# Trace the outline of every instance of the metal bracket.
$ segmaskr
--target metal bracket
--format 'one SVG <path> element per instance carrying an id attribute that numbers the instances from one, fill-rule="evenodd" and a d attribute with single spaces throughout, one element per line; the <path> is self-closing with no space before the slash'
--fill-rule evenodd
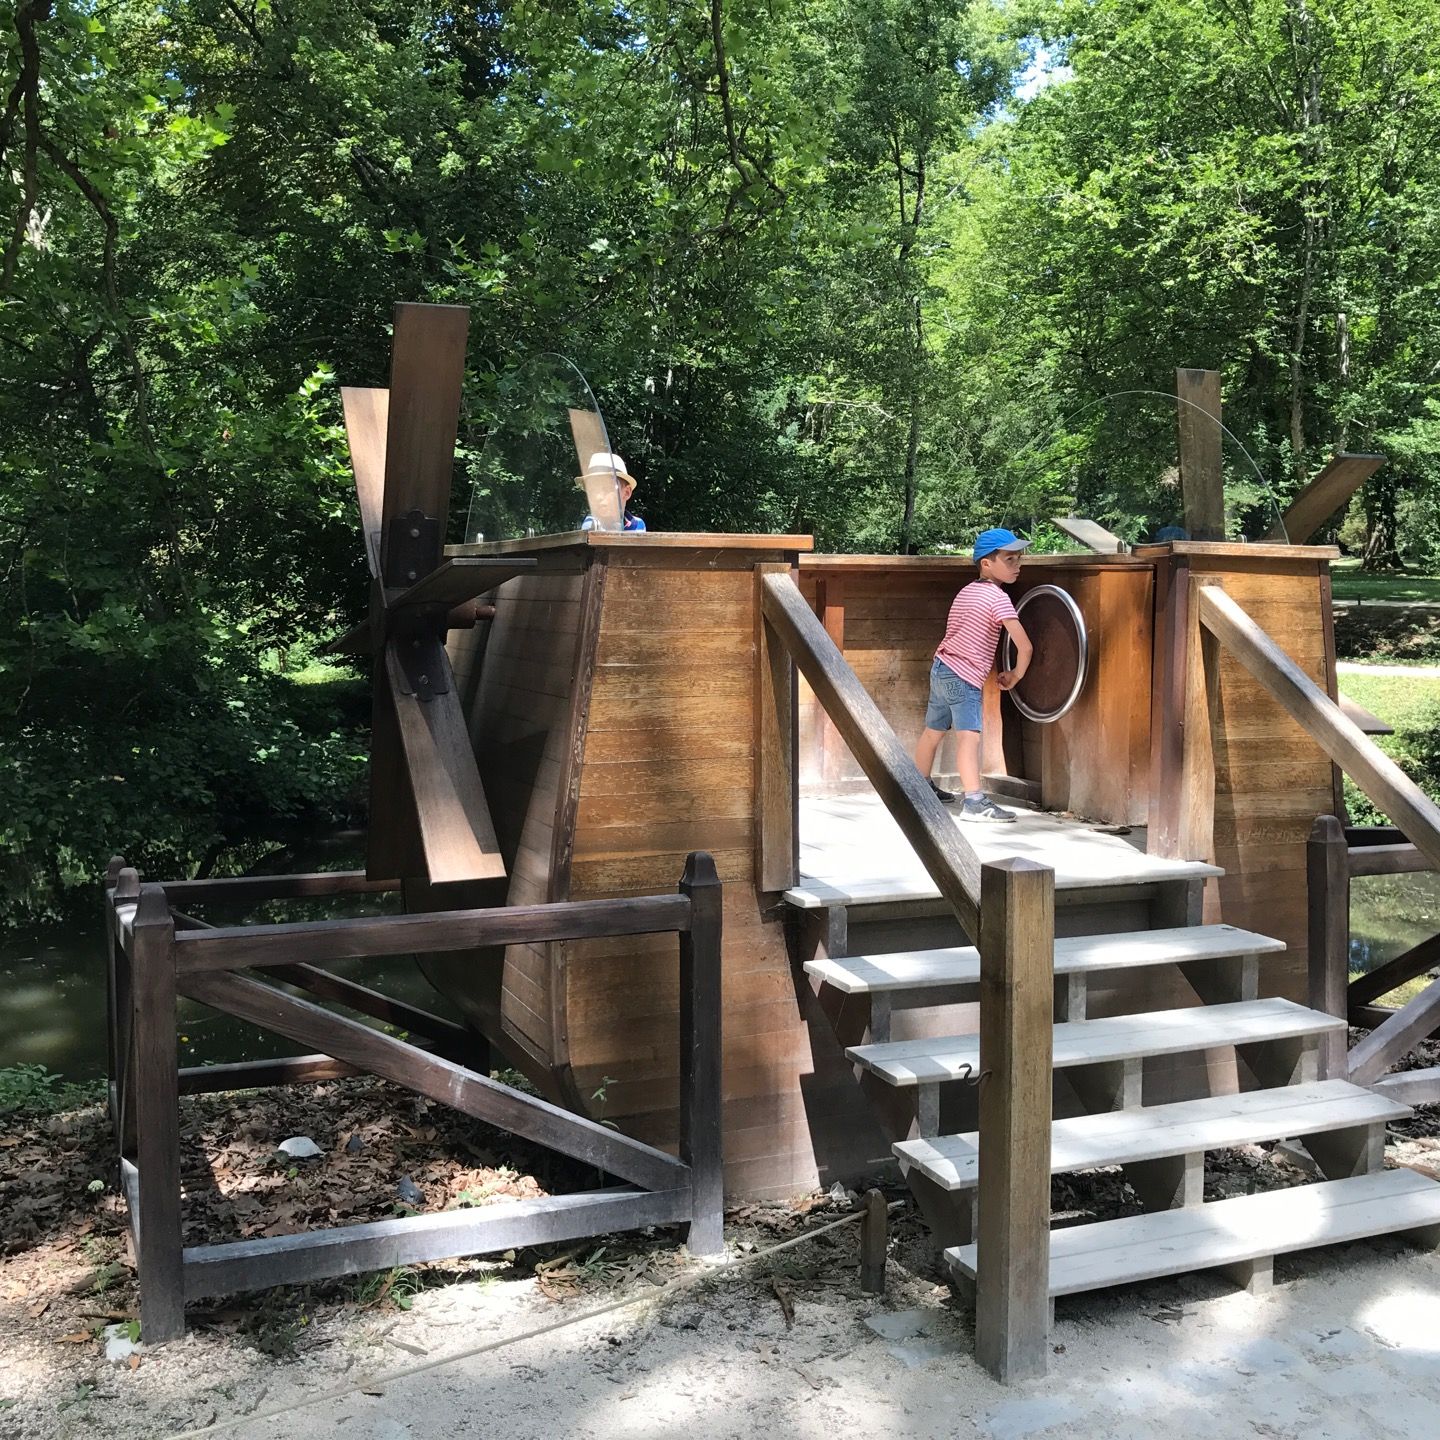
<path id="1" fill-rule="evenodd" d="M 442 552 L 440 520 L 414 509 L 391 519 L 385 546 L 384 582 L 387 587 L 408 587 L 435 568 Z"/>
<path id="2" fill-rule="evenodd" d="M 449 668 L 445 658 L 444 642 L 447 607 L 440 605 L 423 605 L 403 608 L 390 614 L 390 627 L 400 671 L 402 691 L 426 703 L 435 695 L 449 693 Z"/>

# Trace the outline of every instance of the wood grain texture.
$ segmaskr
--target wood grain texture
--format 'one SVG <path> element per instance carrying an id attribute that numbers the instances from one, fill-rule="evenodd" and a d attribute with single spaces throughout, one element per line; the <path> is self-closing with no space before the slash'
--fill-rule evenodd
<path id="1" fill-rule="evenodd" d="M 1301 546 L 1332 516 L 1343 507 L 1366 480 L 1387 461 L 1385 455 L 1343 453 L 1332 458 L 1315 478 L 1308 483 L 1290 503 L 1279 522 L 1269 530 L 1263 539 Z"/>
<path id="2" fill-rule="evenodd" d="M 1009 1383 L 1045 1374 L 1049 1352 L 1048 1300 L 1053 1016 L 1054 872 L 1031 861 L 1018 859 L 987 864 L 983 869 L 980 932 L 980 1073 L 988 1076 L 980 1091 L 978 1263 L 976 1278 L 976 1358 L 998 1381 Z"/>
<path id="3" fill-rule="evenodd" d="M 380 573 L 379 539 L 382 526 L 389 402 L 388 389 L 343 387 L 341 392 L 348 447 L 355 481 L 361 521 L 362 543 L 372 578 L 378 580 Z"/>
<path id="4" fill-rule="evenodd" d="M 798 740 L 793 663 L 783 644 L 765 619 L 759 594 L 754 601 L 756 672 L 753 690 L 754 715 L 755 839 L 754 871 L 758 888 L 769 893 L 783 891 L 798 881 L 798 781 L 795 768 Z M 766 573 L 790 573 L 786 565 L 763 565 L 755 570 L 755 583 L 758 587 Z"/>
<path id="5" fill-rule="evenodd" d="M 1350 775 L 1376 806 L 1390 816 L 1434 865 L 1440 868 L 1440 809 L 1350 721 L 1324 691 L 1270 638 L 1245 609 L 1223 591 L 1207 585 L 1200 593 L 1201 620 L 1254 676 L 1261 681 L 1290 716 Z"/>
<path id="6" fill-rule="evenodd" d="M 1334 815 L 1323 815 L 1316 818 L 1307 845 L 1308 957 L 1308 1002 L 1311 1008 L 1342 1017 L 1348 1015 L 1347 990 L 1349 972 L 1350 896 L 1347 846 L 1342 825 Z M 1346 1077 L 1346 1037 L 1343 1031 L 1321 1037 L 1318 1074 L 1321 1080 Z"/>
<path id="7" fill-rule="evenodd" d="M 1197 541 L 1225 539 L 1225 512 L 1222 463 L 1221 398 L 1221 377 L 1218 371 L 1182 368 L 1176 370 L 1176 382 L 1180 480 L 1183 495 L 1185 526 L 1190 539 Z"/>
<path id="8" fill-rule="evenodd" d="M 382 528 L 394 518 L 415 508 L 440 522 L 434 552 L 418 568 L 422 575 L 440 563 L 448 513 L 464 368 L 469 312 L 467 307 L 400 303 L 395 306 L 387 426 Z M 382 574 L 387 573 L 385 546 L 389 536 L 382 533 Z"/>
<path id="9" fill-rule="evenodd" d="M 404 691 L 405 680 L 396 649 L 398 642 L 391 640 L 385 647 L 385 674 L 405 756 L 424 857 L 424 872 L 433 886 L 499 878 L 506 872 L 474 756 L 452 673 L 441 676 L 446 689 L 426 700 Z M 437 651 L 441 667 L 449 673 L 449 662 L 443 651 Z"/>

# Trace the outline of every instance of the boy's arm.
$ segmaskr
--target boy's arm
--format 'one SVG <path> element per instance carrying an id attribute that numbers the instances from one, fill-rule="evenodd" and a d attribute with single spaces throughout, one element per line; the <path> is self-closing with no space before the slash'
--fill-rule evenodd
<path id="1" fill-rule="evenodd" d="M 1033 646 L 1021 622 L 1017 619 L 1007 619 L 1003 623 L 1005 629 L 1014 643 L 1016 651 L 1016 662 L 1013 669 L 1000 673 L 997 678 L 1002 690 L 1009 690 L 1023 677 L 1033 656 Z"/>

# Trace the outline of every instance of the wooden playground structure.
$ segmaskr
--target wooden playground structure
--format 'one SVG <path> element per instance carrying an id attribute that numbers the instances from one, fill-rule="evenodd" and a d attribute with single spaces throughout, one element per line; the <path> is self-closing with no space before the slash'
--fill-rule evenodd
<path id="1" fill-rule="evenodd" d="M 1382 1166 L 1385 1123 L 1440 1098 L 1440 1071 L 1390 1071 L 1440 1020 L 1440 983 L 1392 1013 L 1374 1002 L 1436 963 L 1435 939 L 1351 985 L 1348 974 L 1349 877 L 1440 867 L 1440 814 L 1337 703 L 1328 548 L 1303 543 L 1377 457 L 1340 457 L 1291 508 L 1288 538 L 1243 545 L 1203 536 L 1224 519 L 1217 446 L 1200 426 L 1180 428 L 1189 541 L 1027 560 L 1016 591 L 1050 583 L 1073 598 L 1089 635 L 1090 663 L 1072 710 L 1041 725 L 987 691 L 986 784 L 1031 806 L 1014 827 L 960 828 L 910 762 L 934 648 L 955 590 L 975 573 L 962 558 L 815 555 L 809 536 L 568 533 L 482 546 L 442 547 L 463 355 L 463 311 L 399 306 L 390 391 L 346 392 L 346 413 L 374 588 L 369 618 L 346 642 L 376 656 L 371 847 L 367 874 L 143 885 L 117 862 L 108 882 L 114 1112 L 140 1267 L 146 1336 L 178 1334 L 186 1299 L 238 1288 L 656 1223 L 688 1223 L 694 1250 L 719 1248 L 721 1162 L 728 1196 L 785 1196 L 900 1165 L 960 1286 L 975 1290 L 979 1358 L 1002 1379 L 1042 1372 L 1053 1297 L 1189 1269 L 1221 1269 L 1251 1288 L 1268 1283 L 1276 1253 L 1392 1231 L 1440 1243 L 1440 1184 Z M 176 1104 L 187 1089 L 319 1079 L 358 1069 L 590 1160 L 617 1183 L 525 1215 L 518 1206 L 193 1250 L 181 1246 Z M 270 895 L 396 888 L 410 915 L 209 930 L 187 908 L 243 886 Z M 180 993 L 285 1034 L 317 1054 L 257 1066 L 179 1070 L 172 1021 Z M 1301 1141 L 1323 1179 L 1289 1191 L 1202 1204 L 1205 1152 L 1261 1140 Z M 1147 1214 L 1050 1232 L 1050 1173 L 1121 1164 Z M 467 1024 L 426 1015 L 327 972 L 338 957 L 411 953 Z M 1346 830 L 1342 772 L 1394 820 L 1393 833 Z M 274 987 L 278 981 L 407 1030 L 401 1041 Z M 492 1053 L 524 1073 L 547 1099 L 520 1096 L 486 1076 Z M 1180 382 L 1219 415 L 1218 379 L 1181 371 Z M 1375 1027 L 1347 1054 L 1347 1019 Z M 603 1083 L 608 1128 L 585 1111 Z"/>

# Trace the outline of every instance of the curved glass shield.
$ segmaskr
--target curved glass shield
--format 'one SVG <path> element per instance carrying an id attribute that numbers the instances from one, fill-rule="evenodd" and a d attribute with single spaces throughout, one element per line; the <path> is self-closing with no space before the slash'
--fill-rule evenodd
<path id="1" fill-rule="evenodd" d="M 1250 413 L 1243 396 L 1225 406 L 1220 420 L 1180 394 L 1127 387 L 1080 404 L 1014 453 L 1007 467 L 1013 477 L 1005 513 L 993 522 L 1013 527 L 1042 526 L 1051 516 L 1064 515 L 1092 522 L 1129 545 L 1197 538 L 1189 533 L 1179 462 L 1179 433 L 1185 428 L 1191 453 L 1219 470 L 1224 492 L 1224 536 L 1232 540 L 1284 539 L 1283 502 L 1271 477 L 1287 474 L 1288 441 L 1267 431 L 1268 418 Z"/>
<path id="2" fill-rule="evenodd" d="M 589 384 L 575 363 L 559 353 L 545 352 L 503 377 L 497 387 L 497 418 L 471 471 L 471 488 L 463 542 L 470 544 L 588 528 L 619 531 L 624 525 L 623 493 L 603 416 Z"/>

